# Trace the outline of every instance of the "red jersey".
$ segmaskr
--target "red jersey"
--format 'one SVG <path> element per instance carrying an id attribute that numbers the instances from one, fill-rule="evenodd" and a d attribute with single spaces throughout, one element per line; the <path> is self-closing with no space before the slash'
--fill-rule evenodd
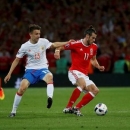
<path id="1" fill-rule="evenodd" d="M 71 42 L 69 43 L 64 46 L 64 49 L 67 50 L 71 50 L 71 56 L 72 62 L 71 66 L 69 70 L 76 70 L 81 72 L 85 74 L 86 75 L 88 75 L 88 71 L 89 63 L 91 58 L 96 55 L 97 51 L 97 45 L 94 43 L 88 46 L 84 45 L 82 39 L 77 41 Z"/>

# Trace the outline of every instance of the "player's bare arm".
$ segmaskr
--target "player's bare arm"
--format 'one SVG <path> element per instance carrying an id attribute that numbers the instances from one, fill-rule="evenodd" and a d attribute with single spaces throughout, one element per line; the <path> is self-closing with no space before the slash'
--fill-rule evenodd
<path id="1" fill-rule="evenodd" d="M 63 50 L 64 50 L 64 46 L 59 46 L 61 47 L 57 47 L 55 50 L 54 56 L 56 59 L 60 59 L 60 51 Z M 75 41 L 75 40 L 72 39 L 67 42 L 68 44 Z"/>
<path id="2" fill-rule="evenodd" d="M 105 67 L 104 66 L 100 66 L 96 58 L 96 56 L 95 55 L 92 59 L 91 57 L 91 62 L 93 66 L 101 71 L 104 71 L 105 69 Z"/>
<path id="3" fill-rule="evenodd" d="M 65 45 L 71 42 L 76 41 L 72 39 L 66 42 L 56 42 L 52 43 L 51 48 L 57 48 Z"/>
<path id="4" fill-rule="evenodd" d="M 65 42 L 56 42 L 52 43 L 51 48 L 55 48 L 66 45 L 69 41 Z"/>
<path id="5" fill-rule="evenodd" d="M 12 64 L 10 69 L 7 75 L 4 79 L 5 84 L 6 83 L 10 80 L 11 76 L 11 75 L 13 71 L 16 67 L 18 64 L 20 60 L 20 58 L 15 58 L 15 59 Z"/>
<path id="6" fill-rule="evenodd" d="M 55 49 L 54 57 L 57 59 L 60 59 L 60 51 L 65 49 L 64 48 L 63 46 L 61 47 L 59 47 Z"/>

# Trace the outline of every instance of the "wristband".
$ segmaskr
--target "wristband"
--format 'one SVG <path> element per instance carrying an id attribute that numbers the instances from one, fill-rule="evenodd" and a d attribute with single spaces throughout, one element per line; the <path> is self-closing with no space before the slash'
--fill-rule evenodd
<path id="1" fill-rule="evenodd" d="M 60 50 L 55 50 L 55 52 L 60 52 Z"/>

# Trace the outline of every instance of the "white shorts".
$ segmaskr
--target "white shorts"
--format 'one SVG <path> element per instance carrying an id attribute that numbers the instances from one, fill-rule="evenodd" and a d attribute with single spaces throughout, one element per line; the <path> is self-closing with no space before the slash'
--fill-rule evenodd
<path id="1" fill-rule="evenodd" d="M 84 78 L 86 85 L 86 87 L 92 84 L 94 84 L 96 86 L 92 80 L 90 80 L 88 76 L 79 71 L 75 70 L 72 70 L 68 72 L 68 77 L 69 79 L 72 83 L 74 86 L 76 83 L 77 79 L 82 77 L 83 78 Z"/>

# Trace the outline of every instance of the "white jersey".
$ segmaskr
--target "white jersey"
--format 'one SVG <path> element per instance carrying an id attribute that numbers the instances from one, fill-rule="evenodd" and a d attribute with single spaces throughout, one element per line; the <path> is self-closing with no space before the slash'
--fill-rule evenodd
<path id="1" fill-rule="evenodd" d="M 25 43 L 21 45 L 21 47 L 18 52 L 16 56 L 16 57 L 20 58 L 24 58 L 23 57 L 25 54 L 27 57 L 27 62 L 25 68 L 28 69 L 37 69 L 48 68 L 48 61 L 46 57 L 46 49 L 47 49 L 53 44 L 46 39 L 44 38 L 39 38 L 38 42 L 35 44 L 33 44 L 29 41 L 28 41 Z"/>

